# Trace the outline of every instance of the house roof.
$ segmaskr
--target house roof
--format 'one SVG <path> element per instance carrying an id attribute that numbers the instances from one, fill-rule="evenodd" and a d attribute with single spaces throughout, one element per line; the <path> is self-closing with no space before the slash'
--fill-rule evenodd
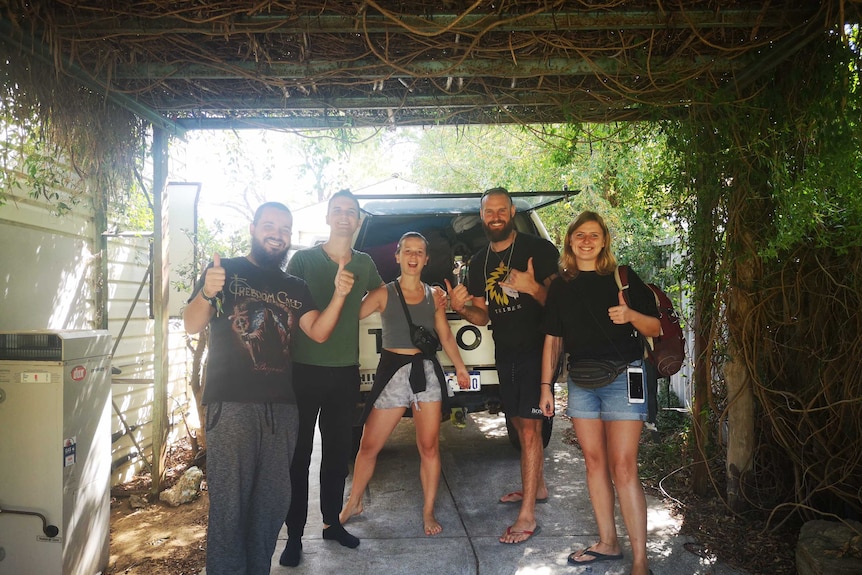
<path id="1" fill-rule="evenodd" d="M 370 0 L 343 2 L 324 0 L 117 1 L 113 0 L 7 0 L 0 9 L 0 40 L 51 62 L 56 68 L 146 116 L 181 130 L 192 128 L 281 127 L 301 128 L 520 122 L 531 123 L 626 120 L 666 117 L 683 108 L 745 98 L 752 83 L 788 63 L 801 48 L 858 13 L 859 1 L 819 0 L 491 0 Z"/>

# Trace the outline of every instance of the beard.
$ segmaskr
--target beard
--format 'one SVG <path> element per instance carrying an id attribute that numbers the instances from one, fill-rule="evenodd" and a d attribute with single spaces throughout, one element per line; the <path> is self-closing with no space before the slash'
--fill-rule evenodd
<path id="1" fill-rule="evenodd" d="M 491 229 L 487 223 L 483 221 L 483 229 L 488 239 L 492 242 L 499 242 L 507 239 L 514 230 L 515 225 L 514 223 L 514 219 L 510 219 L 501 229 Z"/>
<path id="2" fill-rule="evenodd" d="M 283 250 L 274 253 L 267 250 L 261 242 L 256 238 L 252 237 L 251 253 L 255 261 L 262 267 L 276 269 L 283 269 L 287 259 L 287 255 L 290 245 L 286 245 Z"/>

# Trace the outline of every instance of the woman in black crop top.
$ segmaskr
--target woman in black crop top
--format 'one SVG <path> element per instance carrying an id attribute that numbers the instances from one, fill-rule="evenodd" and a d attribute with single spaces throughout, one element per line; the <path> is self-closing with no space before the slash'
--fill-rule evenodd
<path id="1" fill-rule="evenodd" d="M 628 372 L 634 379 L 643 362 L 643 345 L 638 334 L 653 337 L 659 335 L 660 325 L 654 298 L 648 287 L 630 269 L 628 298 L 624 298 L 615 278 L 617 264 L 610 248 L 611 240 L 608 228 L 601 216 L 594 212 L 583 212 L 568 226 L 561 264 L 561 272 L 548 289 L 543 326 L 546 334 L 543 356 L 542 382 L 550 382 L 561 353 L 568 353 L 570 369 L 567 415 L 571 418 L 586 464 L 588 489 L 598 528 L 599 542 L 569 555 L 568 564 L 583 567 L 594 562 L 624 559 L 614 520 L 615 491 L 629 538 L 632 555 L 631 575 L 650 575 L 646 549 L 647 516 L 644 492 L 638 477 L 638 447 L 646 411 L 644 398 L 628 397 Z M 586 380 L 578 367 L 597 360 L 613 365 L 616 376 L 600 382 Z M 540 406 L 546 416 L 554 416 L 554 402 L 549 383 L 542 383 Z"/>
<path id="2" fill-rule="evenodd" d="M 435 330 L 444 350 L 456 368 L 458 384 L 462 388 L 469 387 L 469 376 L 448 323 L 443 307 L 436 306 L 431 287 L 420 280 L 422 270 L 428 261 L 428 241 L 418 232 L 407 232 L 398 242 L 395 256 L 402 273 L 395 281 L 369 292 L 363 300 L 360 310 L 360 319 L 381 311 L 384 344 L 373 387 L 363 417 L 365 423 L 360 447 L 355 461 L 351 494 L 340 515 L 341 524 L 363 511 L 362 496 L 373 474 L 378 454 L 408 407 L 412 407 L 420 459 L 420 477 L 424 493 L 423 514 L 423 528 L 426 535 L 437 535 L 443 530 L 433 513 L 441 470 L 439 447 L 439 431 L 444 404 L 452 393 L 448 386 L 436 355 L 424 356 L 411 340 L 409 327 L 395 283 L 399 285 L 414 324 Z"/>

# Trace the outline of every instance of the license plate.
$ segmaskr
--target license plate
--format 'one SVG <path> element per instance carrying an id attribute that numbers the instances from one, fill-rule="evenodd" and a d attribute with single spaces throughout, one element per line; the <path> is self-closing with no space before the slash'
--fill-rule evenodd
<path id="1" fill-rule="evenodd" d="M 469 388 L 463 389 L 458 385 L 457 377 L 455 373 L 451 372 L 446 373 L 446 380 L 450 388 L 455 392 L 479 391 L 481 387 L 481 376 L 479 371 L 468 371 L 470 382 Z"/>

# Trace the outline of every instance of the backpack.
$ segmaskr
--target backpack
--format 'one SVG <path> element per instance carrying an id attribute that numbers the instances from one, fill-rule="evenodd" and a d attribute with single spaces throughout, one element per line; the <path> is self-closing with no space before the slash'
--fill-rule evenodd
<path id="1" fill-rule="evenodd" d="M 654 366 L 659 377 L 668 377 L 680 371 L 685 357 L 685 341 L 680 324 L 680 319 L 667 295 L 655 284 L 647 283 L 647 287 L 653 292 L 659 314 L 659 318 L 661 325 L 661 334 L 656 338 L 646 337 L 647 342 L 646 351 L 648 361 Z M 628 266 L 620 265 L 615 272 L 617 284 L 623 293 L 625 300 L 629 304 L 628 291 Z"/>

